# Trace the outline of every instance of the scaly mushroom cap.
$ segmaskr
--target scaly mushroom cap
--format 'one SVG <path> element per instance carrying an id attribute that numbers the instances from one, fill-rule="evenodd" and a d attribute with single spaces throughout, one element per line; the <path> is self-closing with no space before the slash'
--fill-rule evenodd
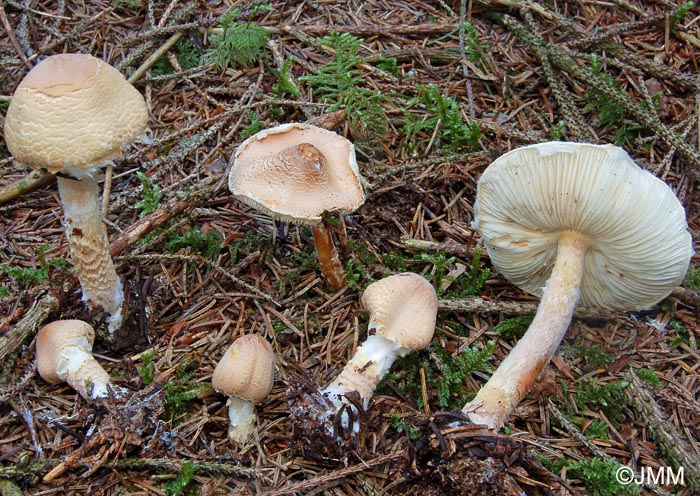
<path id="1" fill-rule="evenodd" d="M 118 70 L 97 58 L 83 54 L 61 54 L 46 58 L 29 72 L 16 89 L 7 112 L 4 131 L 7 146 L 15 161 L 36 169 L 44 168 L 54 173 L 62 171 L 79 178 L 92 174 L 91 169 L 118 154 L 121 147 L 143 133 L 147 123 L 148 111 L 143 97 L 124 77 Z"/>
<path id="2" fill-rule="evenodd" d="M 562 232 L 573 231 L 588 238 L 589 246 L 585 258 L 580 300 L 583 305 L 618 310 L 641 309 L 653 305 L 668 295 L 684 278 L 693 250 L 683 207 L 666 184 L 634 163 L 624 150 L 614 146 L 556 142 L 549 142 L 516 149 L 500 157 L 487 168 L 479 180 L 475 211 L 474 226 L 482 236 L 493 264 L 508 280 L 528 292 L 541 296 L 556 256 L 558 237 Z"/>
<path id="3" fill-rule="evenodd" d="M 429 345 L 434 333 L 438 306 L 437 296 L 434 288 L 425 278 L 417 274 L 408 272 L 394 275 L 381 279 L 369 285 L 365 290 L 361 299 L 364 306 L 370 312 L 371 316 L 368 327 L 375 330 L 385 338 L 395 342 L 410 352 L 422 349 Z"/>
<path id="4" fill-rule="evenodd" d="M 212 381 L 213 388 L 223 394 L 237 397 L 255 404 L 261 403 L 272 390 L 274 378 L 274 355 L 270 344 L 263 338 L 257 335 L 249 334 L 236 339 L 226 351 L 213 372 Z"/>
<path id="5" fill-rule="evenodd" d="M 361 206 L 365 200 L 355 155 L 354 145 L 350 141 L 335 133 L 315 126 L 301 123 L 288 123 L 264 130 L 250 137 L 241 144 L 232 158 L 232 165 L 229 177 L 229 189 L 239 200 L 271 216 L 284 221 L 308 224 L 318 224 L 324 211 L 335 211 L 352 212 Z"/>
<path id="6" fill-rule="evenodd" d="M 65 377 L 60 377 L 57 372 L 58 362 L 64 349 L 71 346 L 76 346 L 91 354 L 95 335 L 93 327 L 87 323 L 79 320 L 63 320 L 52 322 L 42 327 L 37 336 L 36 346 L 37 366 L 40 375 L 47 383 L 58 384 L 65 381 Z"/>

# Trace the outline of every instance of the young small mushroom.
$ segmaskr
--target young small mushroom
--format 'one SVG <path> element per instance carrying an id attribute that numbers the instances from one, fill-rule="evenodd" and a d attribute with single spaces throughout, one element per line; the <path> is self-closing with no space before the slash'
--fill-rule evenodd
<path id="1" fill-rule="evenodd" d="M 229 397 L 227 403 L 229 410 L 229 427 L 228 432 L 229 438 L 238 443 L 244 443 L 253 432 L 255 427 L 255 405 L 259 404 L 268 396 L 272 389 L 274 380 L 274 356 L 272 348 L 265 339 L 257 335 L 249 334 L 238 338 L 228 348 L 215 368 L 212 378 L 212 385 L 215 390 Z"/>
<path id="2" fill-rule="evenodd" d="M 532 324 L 473 400 L 464 406 L 463 411 L 472 422 L 498 430 L 531 387 L 558 347 L 568 328 L 576 304 L 620 311 L 644 309 L 660 301 L 683 281 L 693 250 L 683 207 L 665 183 L 641 168 L 621 149 L 611 145 L 550 142 L 516 149 L 500 157 L 485 170 L 478 183 L 474 225 L 482 237 L 493 264 L 509 281 L 526 291 L 542 297 Z"/>
<path id="3" fill-rule="evenodd" d="M 116 397 L 123 394 L 122 389 L 111 384 L 110 376 L 91 354 L 95 335 L 94 329 L 86 322 L 79 320 L 61 320 L 52 322 L 42 327 L 37 335 L 36 346 L 37 366 L 40 376 L 47 382 L 53 384 L 67 383 L 77 391 L 86 401 L 92 401 L 98 398 L 104 398 L 109 395 L 108 386 Z"/>
<path id="4" fill-rule="evenodd" d="M 323 212 L 352 212 L 361 206 L 365 200 L 353 144 L 338 134 L 316 126 L 300 123 L 288 123 L 264 130 L 250 137 L 240 145 L 231 160 L 232 165 L 229 177 L 229 188 L 236 198 L 278 220 L 311 226 L 320 267 L 325 279 L 331 288 L 338 289 L 345 284 L 343 268 L 329 232 L 323 220 Z"/>
<path id="5" fill-rule="evenodd" d="M 45 169 L 57 175 L 58 188 L 64 211 L 64 219 L 72 260 L 83 291 L 83 300 L 94 307 L 102 307 L 109 315 L 109 330 L 113 332 L 120 327 L 122 318 L 123 288 L 109 253 L 107 232 L 102 221 L 98 182 L 101 176 L 101 169 L 120 153 L 121 147 L 145 132 L 148 114 L 145 100 L 117 69 L 94 57 L 83 54 L 62 54 L 48 57 L 33 68 L 17 87 L 7 112 L 4 129 L 5 141 L 14 161 L 35 169 Z"/>

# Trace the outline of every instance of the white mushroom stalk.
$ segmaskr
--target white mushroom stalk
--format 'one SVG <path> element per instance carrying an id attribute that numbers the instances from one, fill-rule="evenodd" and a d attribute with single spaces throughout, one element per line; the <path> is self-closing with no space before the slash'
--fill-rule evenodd
<path id="1" fill-rule="evenodd" d="M 525 334 L 506 357 L 484 387 L 481 388 L 474 399 L 464 407 L 464 411 L 475 424 L 486 425 L 490 428 L 500 428 L 513 410 L 529 390 L 560 344 L 569 326 L 575 307 L 580 295 L 580 283 L 582 278 L 584 259 L 588 244 L 585 238 L 573 232 L 565 232 L 559 237 L 557 257 L 551 275 L 546 284 L 541 302 L 532 323 Z"/>
<path id="2" fill-rule="evenodd" d="M 624 311 L 646 308 L 666 297 L 684 278 L 693 250 L 683 207 L 665 183 L 636 165 L 622 149 L 613 146 L 576 143 L 549 142 L 516 149 L 495 160 L 483 173 L 478 183 L 474 225 L 481 235 L 493 264 L 513 284 L 542 298 L 531 326 L 472 401 L 464 406 L 463 411 L 472 422 L 499 430 L 529 390 L 558 347 L 568 328 L 577 302 L 593 307 Z"/>
<path id="3" fill-rule="evenodd" d="M 111 391 L 114 396 L 119 397 L 124 395 L 124 390 L 112 384 L 110 376 L 94 357 L 92 353 L 94 338 L 94 329 L 88 323 L 78 320 L 65 320 L 52 322 L 41 328 L 38 334 L 36 348 L 38 370 L 42 378 L 52 384 L 67 383 L 72 387 L 85 399 L 89 401 L 108 397 Z"/>
<path id="4" fill-rule="evenodd" d="M 261 403 L 270 394 L 274 380 L 274 354 L 271 346 L 265 339 L 257 335 L 250 334 L 241 337 L 234 341 L 226 351 L 214 370 L 212 378 L 212 385 L 215 390 L 229 397 L 227 401 L 229 420 L 228 435 L 231 440 L 237 443 L 244 443 L 254 432 L 256 425 L 256 410 L 255 405 Z"/>
<path id="5" fill-rule="evenodd" d="M 106 229 L 102 221 L 98 183 L 102 168 L 121 152 L 121 147 L 144 134 L 148 117 L 148 111 L 144 98 L 124 77 L 118 70 L 97 58 L 83 54 L 59 54 L 44 59 L 29 72 L 17 87 L 7 112 L 4 130 L 5 140 L 14 161 L 35 169 L 45 169 L 57 176 L 72 260 L 83 291 L 83 300 L 91 307 L 102 307 L 108 315 L 108 327 L 111 334 L 122 324 L 123 288 L 110 256 Z"/>
<path id="6" fill-rule="evenodd" d="M 356 417 L 355 407 L 347 399 L 349 394 L 355 392 L 359 394 L 363 407 L 367 408 L 377 386 L 397 358 L 422 349 L 429 345 L 434 332 L 437 313 L 437 296 L 434 288 L 426 279 L 416 273 L 402 273 L 382 279 L 368 286 L 362 296 L 362 302 L 371 315 L 368 328 L 377 331 L 368 337 L 358 349 L 336 379 L 320 392 L 332 402 L 333 408 L 326 413 L 327 418 L 336 414 L 343 408 L 347 408 L 341 419 L 344 427 L 349 429 L 352 416 Z M 351 428 L 357 433 L 360 424 L 354 419 Z M 326 423 L 327 427 L 332 427 L 331 423 Z"/>

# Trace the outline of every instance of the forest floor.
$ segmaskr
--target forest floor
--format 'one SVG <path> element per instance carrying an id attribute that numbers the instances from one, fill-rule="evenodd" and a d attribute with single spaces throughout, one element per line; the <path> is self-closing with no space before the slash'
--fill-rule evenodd
<path id="1" fill-rule="evenodd" d="M 106 341 L 104 319 L 84 307 L 71 265 L 55 180 L 14 162 L 0 139 L 0 268 L 0 494 L 146 494 L 383 495 L 522 494 L 537 495 L 700 494 L 700 260 L 694 255 L 686 282 L 668 298 L 645 312 L 581 311 L 550 364 L 498 435 L 451 424 L 445 412 L 458 411 L 486 381 L 528 325 L 538 300 L 509 283 L 492 266 L 472 223 L 477 180 L 492 160 L 517 147 L 552 140 L 619 144 L 643 167 L 670 185 L 685 208 L 697 253 L 700 228 L 700 7 L 663 0 L 404 2 L 383 1 L 153 2 L 145 0 L 40 2 L 0 1 L 0 124 L 16 86 L 41 57 L 64 52 L 92 53 L 120 70 L 145 97 L 150 110 L 149 139 L 132 143 L 116 161 L 106 216 L 114 259 L 131 295 L 132 332 L 117 343 Z M 354 142 L 367 198 L 357 211 L 328 217 L 348 279 L 342 290 L 331 290 L 321 277 L 309 227 L 282 226 L 233 198 L 226 185 L 230 158 L 243 139 L 273 124 L 300 121 L 321 122 Z M 338 447 L 305 441 L 289 411 L 295 390 L 330 383 L 367 335 L 368 316 L 359 299 L 367 285 L 392 273 L 419 272 L 435 285 L 440 301 L 432 345 L 397 361 L 363 414 L 360 435 Z M 63 318 L 82 318 L 97 327 L 96 355 L 117 383 L 131 391 L 127 401 L 87 403 L 69 386 L 47 384 L 36 372 L 34 337 L 43 323 Z M 228 440 L 226 399 L 210 387 L 213 369 L 233 339 L 250 332 L 264 336 L 274 348 L 276 377 L 271 395 L 258 407 L 257 431 L 249 441 L 238 445 Z M 633 474 L 684 475 L 622 484 L 615 477 L 629 466 Z"/>

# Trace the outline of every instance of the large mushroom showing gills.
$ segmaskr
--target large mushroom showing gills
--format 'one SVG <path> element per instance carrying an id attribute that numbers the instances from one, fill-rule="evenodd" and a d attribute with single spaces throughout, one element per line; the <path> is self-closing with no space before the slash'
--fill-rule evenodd
<path id="1" fill-rule="evenodd" d="M 478 182 L 474 226 L 482 237 L 493 265 L 511 282 L 526 291 L 542 298 L 532 324 L 473 400 L 464 406 L 463 411 L 473 423 L 499 429 L 530 388 L 559 345 L 569 325 L 576 304 L 618 311 L 638 310 L 652 306 L 668 295 L 684 278 L 693 250 L 683 207 L 665 183 L 640 167 L 621 149 L 611 145 L 550 142 L 516 149 L 500 157 L 485 170 Z"/>
<path id="2" fill-rule="evenodd" d="M 244 141 L 238 148 L 231 160 L 232 164 L 229 179 L 229 188 L 236 198 L 248 205 L 278 220 L 311 226 L 320 267 L 326 281 L 331 288 L 338 289 L 345 285 L 344 271 L 323 216 L 325 212 L 352 212 L 361 206 L 365 200 L 353 143 L 334 132 L 305 123 L 288 123 L 261 131 Z"/>
<path id="3" fill-rule="evenodd" d="M 144 133 L 148 115 L 147 107 L 143 97 L 114 67 L 92 56 L 83 54 L 62 54 L 48 57 L 32 69 L 16 88 L 7 112 L 4 129 L 5 141 L 14 161 L 35 169 L 44 169 L 56 174 L 72 261 L 83 291 L 83 300 L 93 307 L 102 307 L 109 315 L 109 331 L 113 332 L 120 327 L 122 318 L 123 288 L 110 255 L 106 228 L 102 222 L 98 182 L 101 178 L 101 171 L 120 151 L 122 146 Z"/>
<path id="4" fill-rule="evenodd" d="M 400 273 L 379 280 L 369 285 L 362 294 L 361 301 L 370 314 L 368 329 L 372 332 L 360 346 L 335 380 L 320 392 L 329 399 L 333 406 L 329 414 L 335 414 L 343 408 L 352 410 L 353 406 L 347 402 L 347 396 L 354 392 L 358 393 L 363 407 L 367 408 L 377 386 L 397 358 L 422 349 L 429 345 L 434 334 L 438 305 L 435 289 L 424 277 L 414 273 Z M 344 427 L 350 427 L 350 419 L 348 415 L 343 420 Z M 358 423 L 354 421 L 352 427 L 356 432 L 359 427 Z"/>
<path id="5" fill-rule="evenodd" d="M 260 403 L 268 396 L 272 389 L 274 380 L 274 354 L 271 346 L 263 337 L 253 334 L 248 334 L 236 339 L 225 352 L 222 358 L 215 368 L 212 378 L 212 387 L 217 391 L 228 396 L 229 420 L 228 434 L 230 439 L 238 443 L 244 443 L 254 431 L 256 418 L 255 405 Z"/>
<path id="6" fill-rule="evenodd" d="M 80 320 L 61 320 L 52 322 L 42 327 L 37 335 L 36 346 L 37 366 L 40 376 L 47 382 L 51 384 L 59 384 L 65 382 L 75 389 L 87 401 L 109 397 L 109 388 L 115 396 L 120 396 L 124 393 L 122 389 L 111 384 L 110 376 L 100 364 L 93 357 L 92 350 L 95 334 L 94 329 L 87 323 Z"/>

